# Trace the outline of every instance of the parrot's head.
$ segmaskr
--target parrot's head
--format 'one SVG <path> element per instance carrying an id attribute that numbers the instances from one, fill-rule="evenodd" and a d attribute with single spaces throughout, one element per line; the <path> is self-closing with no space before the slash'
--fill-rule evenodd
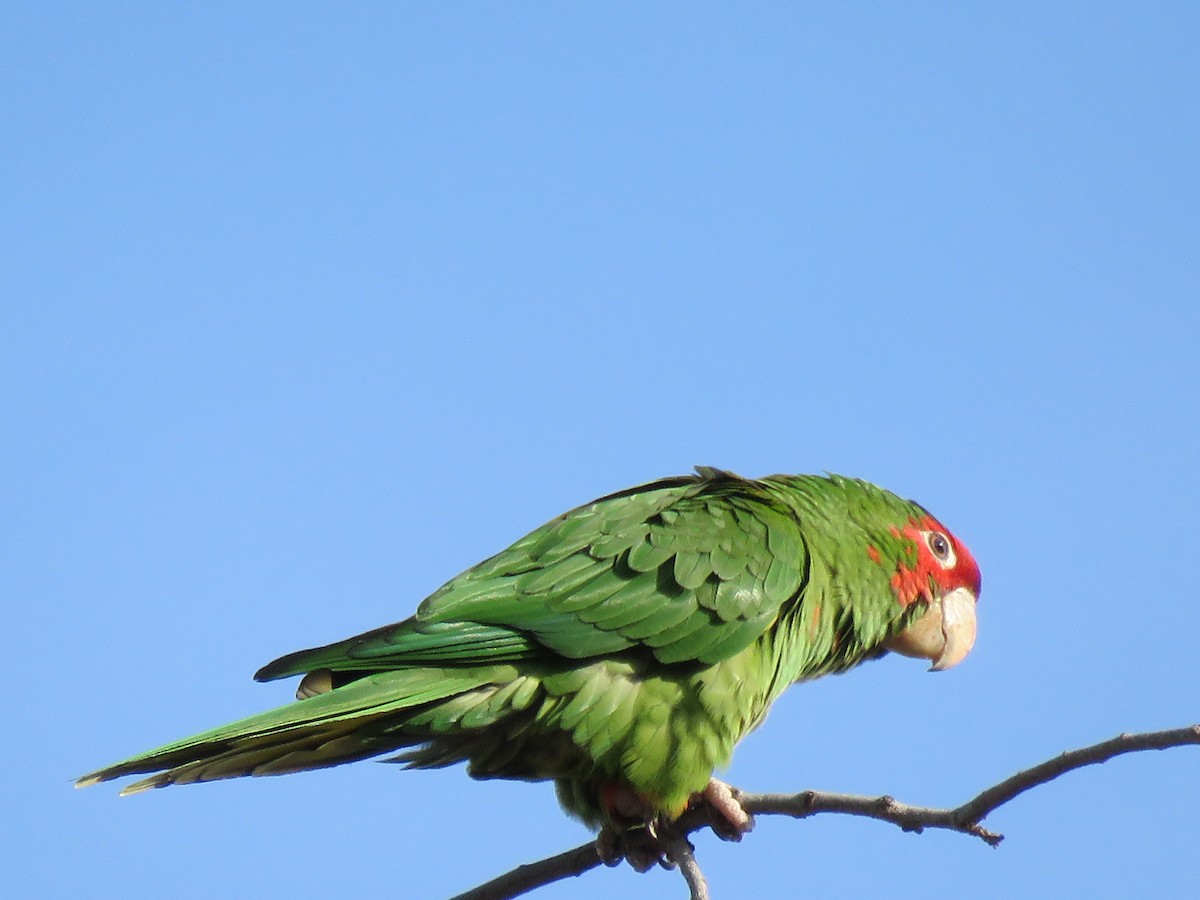
<path id="1" fill-rule="evenodd" d="M 976 636 L 976 605 L 980 592 L 981 578 L 978 566 L 968 549 L 938 521 L 926 513 L 893 530 L 893 537 L 900 539 L 904 550 L 890 582 L 900 604 L 904 606 L 919 602 L 926 609 L 901 632 L 890 639 L 886 645 L 889 649 L 906 656 L 930 659 L 933 672 L 947 669 L 961 662 L 971 650 Z"/>

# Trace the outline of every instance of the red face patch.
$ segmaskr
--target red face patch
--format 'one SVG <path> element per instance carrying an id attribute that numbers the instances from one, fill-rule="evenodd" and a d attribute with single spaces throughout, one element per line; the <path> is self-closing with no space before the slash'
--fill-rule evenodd
<path id="1" fill-rule="evenodd" d="M 928 515 L 918 520 L 912 520 L 901 530 L 892 529 L 895 536 L 902 536 L 911 542 L 908 546 L 909 551 L 899 563 L 891 582 L 901 606 L 906 606 L 920 597 L 930 600 L 934 593 L 944 594 L 961 587 L 968 587 L 977 599 L 980 593 L 981 581 L 979 569 L 969 550 L 934 518 Z"/>

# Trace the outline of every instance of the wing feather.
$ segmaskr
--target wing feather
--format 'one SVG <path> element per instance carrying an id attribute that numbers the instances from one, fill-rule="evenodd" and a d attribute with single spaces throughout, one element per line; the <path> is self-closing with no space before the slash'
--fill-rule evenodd
<path id="1" fill-rule="evenodd" d="M 435 662 L 470 664 L 528 658 L 586 658 L 643 647 L 662 663 L 712 662 L 741 651 L 775 621 L 782 606 L 803 589 L 807 570 L 807 549 L 797 520 L 779 507 L 762 483 L 707 469 L 698 477 L 670 480 L 615 494 L 562 515 L 444 585 L 422 603 L 415 618 L 329 647 L 293 654 L 263 669 L 259 677 L 270 678 L 318 667 L 337 669 L 404 667 Z"/>

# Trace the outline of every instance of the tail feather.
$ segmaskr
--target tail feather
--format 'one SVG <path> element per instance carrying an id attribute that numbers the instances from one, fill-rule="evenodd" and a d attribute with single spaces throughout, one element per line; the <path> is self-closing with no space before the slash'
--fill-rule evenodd
<path id="1" fill-rule="evenodd" d="M 88 774 L 75 781 L 78 788 L 130 775 L 155 773 L 121 791 L 123 795 L 166 786 L 244 776 L 273 775 L 325 767 L 353 761 L 421 743 L 424 737 L 397 730 L 397 726 L 418 710 L 503 678 L 495 667 L 404 670 L 373 674 L 335 689 L 153 750 Z"/>
<path id="2" fill-rule="evenodd" d="M 191 784 L 238 777 L 287 774 L 333 766 L 366 758 L 396 749 L 397 743 L 393 741 L 380 745 L 358 731 L 372 721 L 343 723 L 336 727 L 314 729 L 291 740 L 257 738 L 228 751 L 183 765 L 178 765 L 135 783 L 121 791 L 122 796 L 177 784 Z"/>

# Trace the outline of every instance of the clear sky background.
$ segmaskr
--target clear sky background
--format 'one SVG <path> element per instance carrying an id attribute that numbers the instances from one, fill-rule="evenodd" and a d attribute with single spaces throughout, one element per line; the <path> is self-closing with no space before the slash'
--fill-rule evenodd
<path id="1" fill-rule="evenodd" d="M 979 643 L 963 666 L 939 676 L 898 658 L 789 691 L 737 754 L 728 779 L 749 789 L 887 792 L 912 803 L 955 804 L 1021 767 L 1118 733 L 1197 722 L 1200 345 L 1200 16 L 1194 3 L 1007 3 L 999 4 L 9 4 L 0 41 L 0 247 L 5 698 L 0 881 L 16 897 L 443 897 L 587 838 L 543 785 L 471 782 L 460 769 L 416 774 L 366 762 L 320 773 L 179 788 L 119 801 L 111 784 L 76 793 L 69 779 L 104 763 L 289 700 L 294 684 L 254 685 L 248 676 L 274 656 L 406 617 L 441 582 L 563 510 L 606 492 L 706 463 L 750 475 L 829 470 L 869 478 L 928 506 L 972 547 L 984 571 Z M 741 847 L 697 839 L 715 896 L 905 897 L 1195 896 L 1200 749 L 1132 756 L 1068 776 L 1001 809 L 986 823 L 1009 836 L 998 851 L 954 833 L 911 834 L 871 821 L 765 819 Z M 685 897 L 677 874 L 598 870 L 535 897 Z"/>

